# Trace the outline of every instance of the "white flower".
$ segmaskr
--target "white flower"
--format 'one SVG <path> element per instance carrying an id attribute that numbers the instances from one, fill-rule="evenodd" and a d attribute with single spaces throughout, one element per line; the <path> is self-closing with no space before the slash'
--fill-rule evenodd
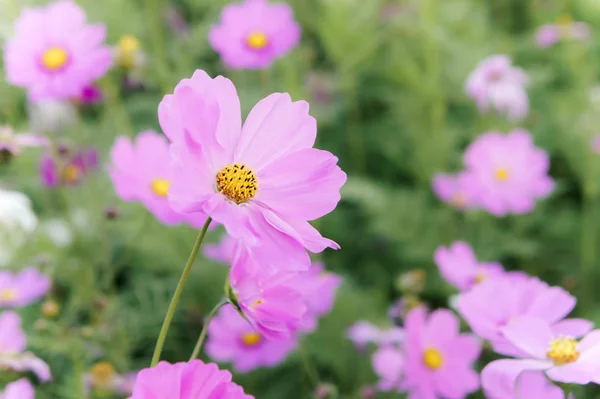
<path id="1" fill-rule="evenodd" d="M 57 133 L 75 124 L 77 112 L 74 105 L 67 101 L 48 100 L 35 103 L 28 103 L 28 110 L 30 130 L 40 133 Z"/>
<path id="2" fill-rule="evenodd" d="M 29 198 L 22 193 L 0 189 L 0 266 L 5 266 L 10 262 L 17 250 L 21 248 L 25 243 L 30 235 L 34 232 L 38 225 L 38 219 L 32 210 Z"/>
<path id="3" fill-rule="evenodd" d="M 54 245 L 58 247 L 65 247 L 71 244 L 73 240 L 73 233 L 71 228 L 68 222 L 62 219 L 51 219 L 43 222 L 42 228 Z"/>

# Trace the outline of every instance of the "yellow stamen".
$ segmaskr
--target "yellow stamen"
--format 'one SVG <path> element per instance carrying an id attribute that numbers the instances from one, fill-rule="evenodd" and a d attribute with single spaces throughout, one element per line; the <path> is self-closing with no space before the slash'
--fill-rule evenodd
<path id="1" fill-rule="evenodd" d="M 11 288 L 6 288 L 0 291 L 0 300 L 5 301 L 11 301 L 16 299 L 17 295 L 17 293 L 15 289 Z"/>
<path id="2" fill-rule="evenodd" d="M 116 371 L 113 365 L 106 361 L 102 361 L 95 364 L 91 367 L 90 373 L 93 384 L 97 386 L 108 386 L 116 375 Z"/>
<path id="3" fill-rule="evenodd" d="M 549 345 L 549 349 L 547 353 L 547 357 L 553 361 L 555 365 L 559 366 L 562 365 L 575 362 L 579 357 L 580 355 L 577 349 L 578 342 L 574 339 L 569 337 L 559 337 L 559 338 L 552 340 Z"/>
<path id="4" fill-rule="evenodd" d="M 244 164 L 241 165 L 236 163 L 232 165 L 225 165 L 225 167 L 219 171 L 216 177 L 217 188 L 220 193 L 224 195 L 229 199 L 239 204 L 248 201 L 256 195 L 258 188 L 258 180 L 256 174 Z"/>
<path id="5" fill-rule="evenodd" d="M 118 43 L 119 55 L 119 65 L 125 69 L 129 69 L 135 66 L 136 55 L 140 49 L 141 46 L 139 40 L 135 37 L 131 35 L 126 35 L 120 38 Z"/>
<path id="6" fill-rule="evenodd" d="M 63 176 L 64 180 L 68 183 L 74 183 L 78 181 L 80 179 L 81 175 L 81 171 L 80 171 L 79 167 L 75 166 L 76 165 L 69 164 L 64 168 L 63 172 Z"/>
<path id="7" fill-rule="evenodd" d="M 262 339 L 261 335 L 259 333 L 255 332 L 249 332 L 242 334 L 242 338 L 241 338 L 243 343 L 248 346 L 254 346 L 260 343 Z"/>
<path id="8" fill-rule="evenodd" d="M 60 309 L 60 307 L 56 301 L 52 300 L 45 301 L 42 305 L 41 309 L 42 313 L 45 317 L 52 318 L 56 317 L 59 313 Z"/>
<path id="9" fill-rule="evenodd" d="M 168 191 L 170 187 L 170 183 L 168 180 L 157 178 L 152 181 L 151 186 L 152 191 L 157 195 L 161 197 L 166 197 L 168 193 Z"/>
<path id="10" fill-rule="evenodd" d="M 266 47 L 268 43 L 268 39 L 266 35 L 264 33 L 260 32 L 254 32 L 247 36 L 246 41 L 249 47 L 256 50 L 260 50 Z"/>
<path id="11" fill-rule="evenodd" d="M 485 273 L 481 272 L 478 272 L 474 279 L 475 283 L 479 283 L 483 281 L 487 278 L 487 275 Z"/>
<path id="12" fill-rule="evenodd" d="M 254 301 L 251 305 L 252 309 L 253 308 L 265 302 L 261 299 L 258 299 Z"/>
<path id="13" fill-rule="evenodd" d="M 54 71 L 61 68 L 66 64 L 68 60 L 68 56 L 67 52 L 63 49 L 59 47 L 52 47 L 45 52 L 42 57 L 42 63 L 47 70 Z"/>
<path id="14" fill-rule="evenodd" d="M 497 180 L 502 182 L 507 180 L 509 176 L 509 171 L 505 168 L 498 168 L 495 173 L 495 176 Z"/>
<path id="15" fill-rule="evenodd" d="M 457 193 L 452 197 L 450 202 L 457 208 L 461 208 L 467 205 L 467 200 L 465 195 L 459 192 L 460 193 Z"/>
<path id="16" fill-rule="evenodd" d="M 565 27 L 570 25 L 573 23 L 573 19 L 570 15 L 566 14 L 563 14 L 559 15 L 555 23 L 561 27 Z"/>
<path id="17" fill-rule="evenodd" d="M 443 363 L 443 359 L 441 354 L 437 349 L 429 348 L 424 351 L 423 357 L 423 361 L 428 368 L 432 370 L 436 370 L 440 368 Z"/>

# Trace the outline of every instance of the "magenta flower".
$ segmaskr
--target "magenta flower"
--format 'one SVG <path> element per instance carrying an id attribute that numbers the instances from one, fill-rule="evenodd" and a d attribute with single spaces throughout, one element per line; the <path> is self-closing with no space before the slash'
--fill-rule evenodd
<path id="1" fill-rule="evenodd" d="M 516 320 L 501 330 L 507 340 L 522 351 L 523 355 L 521 359 L 504 359 L 495 361 L 487 365 L 482 372 L 482 384 L 486 392 L 492 392 L 497 389 L 498 380 L 504 380 L 506 385 L 514 390 L 515 384 L 520 374 L 526 371 L 544 371 L 545 375 L 551 380 L 563 383 L 586 384 L 591 382 L 600 383 L 600 330 L 594 330 L 578 341 L 575 338 L 556 333 L 548 322 L 540 318 L 534 317 L 524 317 Z"/>
<path id="2" fill-rule="evenodd" d="M 554 24 L 546 24 L 539 27 L 536 32 L 536 43 L 541 48 L 548 48 L 562 40 L 574 40 L 583 41 L 589 39 L 591 32 L 590 28 L 585 22 L 573 22 L 570 17 L 564 17 Z"/>
<path id="3" fill-rule="evenodd" d="M 260 367 L 274 367 L 283 361 L 297 346 L 297 338 L 293 337 L 275 341 L 267 339 L 258 332 L 231 306 L 224 306 L 211 322 L 208 328 L 208 339 L 206 345 L 206 352 L 211 359 L 220 362 L 231 362 L 236 372 L 245 373 Z"/>
<path id="4" fill-rule="evenodd" d="M 0 271 L 0 307 L 21 307 L 26 306 L 40 299 L 49 291 L 51 284 L 51 280 L 48 276 L 41 274 L 36 268 L 29 267 L 16 274 L 6 271 Z"/>
<path id="5" fill-rule="evenodd" d="M 203 250 L 204 254 L 207 258 L 217 262 L 225 264 L 230 265 L 233 256 L 234 250 L 236 244 L 236 240 L 232 237 L 227 234 L 225 234 L 217 244 L 205 244 Z"/>
<path id="6" fill-rule="evenodd" d="M 453 207 L 462 210 L 472 208 L 474 204 L 473 203 L 470 192 L 468 191 L 469 187 L 466 180 L 467 177 L 463 172 L 455 176 L 444 174 L 437 174 L 432 181 L 433 191 L 443 202 L 447 203 Z"/>
<path id="7" fill-rule="evenodd" d="M 340 198 L 339 190 L 346 180 L 346 175 L 337 165 L 337 158 L 328 152 L 312 148 L 316 137 L 316 121 L 308 113 L 309 104 L 303 101 L 293 102 L 288 94 L 272 94 L 258 103 L 250 113 L 242 128 L 239 98 L 231 81 L 222 77 L 212 79 L 203 71 L 197 70 L 191 79 L 183 79 L 175 89 L 174 95 L 166 95 L 159 107 L 159 120 L 163 130 L 172 143 L 173 179 L 169 192 L 169 200 L 174 209 L 183 213 L 202 212 L 223 225 L 232 237 L 243 240 L 252 256 L 266 269 L 280 268 L 285 265 L 290 269 L 307 269 L 311 263 L 302 246 L 312 252 L 322 252 L 326 247 L 340 248 L 334 241 L 324 238 L 308 223 L 334 210 Z M 279 262 L 279 256 L 272 256 L 273 251 L 287 253 L 287 262 Z"/>
<path id="8" fill-rule="evenodd" d="M 187 363 L 170 364 L 164 361 L 160 362 L 157 366 L 140 371 L 135 382 L 131 399 L 153 399 L 158 398 L 181 399 L 218 399 L 253 399 L 253 397 L 244 393 L 243 388 L 232 382 L 232 376 L 228 371 L 220 370 L 213 364 L 206 364 L 199 360 L 194 360 Z"/>
<path id="9" fill-rule="evenodd" d="M 525 87 L 528 82 L 528 77 L 522 69 L 513 66 L 509 57 L 505 55 L 495 55 L 487 58 L 480 62 L 468 78 L 466 85 L 466 93 L 475 100 L 480 112 L 486 112 L 492 107 L 500 114 L 506 115 L 510 120 L 517 121 L 522 119 L 527 116 L 529 109 L 529 102 Z"/>
<path id="10" fill-rule="evenodd" d="M 11 383 L 7 384 L 3 392 L 0 393 L 0 399 L 35 399 L 35 391 L 33 386 L 28 380 L 23 378 Z"/>
<path id="11" fill-rule="evenodd" d="M 460 399 L 479 389 L 479 379 L 477 374 L 472 368 L 472 364 L 478 359 L 481 349 L 481 344 L 473 335 L 459 333 L 459 319 L 449 310 L 436 310 L 428 316 L 426 311 L 422 308 L 414 308 L 406 318 L 405 365 L 406 376 L 405 385 L 409 393 L 409 398 L 434 399 L 438 397 Z"/>
<path id="12" fill-rule="evenodd" d="M 581 336 L 588 332 L 593 326 L 590 322 L 578 319 L 572 319 L 562 320 L 572 311 L 576 303 L 576 298 L 560 287 L 552 287 L 536 278 L 530 277 L 521 279 L 499 278 L 483 282 L 471 290 L 460 295 L 457 306 L 460 314 L 467 322 L 473 331 L 482 338 L 490 341 L 495 351 L 502 354 L 509 355 L 519 354 L 518 349 L 511 345 L 502 333 L 502 329 L 524 315 L 539 317 L 554 327 L 555 331 L 574 336 Z"/>
<path id="13" fill-rule="evenodd" d="M 80 104 L 85 105 L 92 105 L 100 103 L 103 101 L 103 94 L 101 89 L 97 85 L 93 84 L 89 84 L 82 88 L 80 93 L 77 99 Z"/>
<path id="14" fill-rule="evenodd" d="M 434 260 L 439 269 L 441 275 L 446 281 L 462 291 L 468 290 L 480 282 L 489 278 L 493 279 L 505 275 L 503 267 L 498 263 L 480 263 L 478 262 L 472 249 L 467 243 L 460 241 L 452 244 L 449 248 L 443 247 L 437 248 L 434 254 Z"/>
<path id="15" fill-rule="evenodd" d="M 532 399 L 565 399 L 564 391 L 559 387 L 549 382 L 542 372 L 534 371 L 520 373 L 515 385 L 508 374 L 495 373 L 491 374 L 487 382 L 486 397 L 496 399 L 519 399 L 523 398 Z"/>
<path id="16" fill-rule="evenodd" d="M 466 149 L 464 157 L 470 189 L 478 205 L 497 216 L 502 216 L 509 213 L 522 214 L 530 212 L 534 209 L 536 199 L 547 197 L 553 190 L 554 182 L 548 174 L 549 168 L 549 157 L 545 151 L 535 146 L 529 133 L 521 129 L 516 129 L 506 135 L 496 132 L 489 132 L 482 135 Z"/>
<path id="17" fill-rule="evenodd" d="M 206 216 L 200 213 L 186 214 L 181 214 L 174 211 L 169 204 L 167 196 L 173 177 L 169 164 L 170 163 L 169 144 L 165 137 L 153 131 L 144 131 L 139 134 L 133 143 L 128 137 L 121 136 L 117 138 L 111 150 L 111 157 L 110 176 L 119 197 L 127 201 L 139 201 L 161 222 L 167 225 L 174 225 L 182 222 L 186 222 L 195 227 L 200 228 L 206 222 Z"/>
<path id="18" fill-rule="evenodd" d="M 299 329 L 307 310 L 303 295 L 294 283 L 298 273 L 283 271 L 271 274 L 260 268 L 249 256 L 243 255 L 235 258 L 230 271 L 229 280 L 236 301 L 244 315 L 260 335 L 272 340 L 289 340 L 295 332 Z"/>
<path id="19" fill-rule="evenodd" d="M 52 188 L 61 185 L 76 185 L 80 183 L 86 175 L 98 167 L 98 155 L 96 150 L 92 148 L 77 153 L 64 159 L 60 159 L 58 163 L 50 154 L 44 154 L 40 162 L 40 174 L 42 183 L 45 187 Z"/>
<path id="20" fill-rule="evenodd" d="M 49 142 L 47 138 L 41 135 L 33 134 L 14 134 L 13 129 L 9 126 L 0 126 L 0 153 L 7 152 L 12 155 L 20 155 L 23 149 L 29 147 L 44 147 L 49 145 Z"/>
<path id="21" fill-rule="evenodd" d="M 334 304 L 337 291 L 342 282 L 341 276 L 324 270 L 323 264 L 314 262 L 308 271 L 298 273 L 292 284 L 302 295 L 306 308 L 306 312 L 302 322 L 301 329 L 304 332 L 313 332 L 316 328 L 318 318 L 331 312 Z"/>
<path id="22" fill-rule="evenodd" d="M 84 87 L 105 74 L 111 65 L 111 55 L 109 47 L 102 44 L 106 35 L 105 25 L 87 25 L 85 12 L 71 0 L 63 0 L 52 3 L 45 7 L 25 8 L 15 24 L 15 36 L 6 43 L 4 54 L 7 81 L 11 84 L 28 89 L 30 98 L 34 101 L 45 99 L 65 99 L 78 97 Z"/>
<path id="23" fill-rule="evenodd" d="M 373 354 L 372 361 L 373 370 L 379 378 L 377 386 L 378 389 L 384 391 L 403 391 L 404 371 L 405 362 L 403 352 L 398 348 L 386 346 L 379 349 Z"/>
<path id="24" fill-rule="evenodd" d="M 209 35 L 210 44 L 221 56 L 224 63 L 228 68 L 241 69 L 257 69 L 268 68 L 274 60 L 281 57 L 297 46 L 301 37 L 301 26 L 294 20 L 293 11 L 289 5 L 280 3 L 269 4 L 267 0 L 246 0 L 237 4 L 228 4 L 222 11 L 220 23 L 212 28 Z"/>
<path id="25" fill-rule="evenodd" d="M 391 346 L 403 343 L 405 337 L 404 330 L 398 327 L 391 327 L 386 329 L 382 329 L 372 323 L 365 321 L 358 321 L 349 328 L 348 327 L 347 335 L 350 340 L 354 342 L 358 349 L 363 349 L 367 344 L 372 343 L 383 346 Z"/>
<path id="26" fill-rule="evenodd" d="M 41 381 L 48 381 L 52 378 L 47 364 L 29 352 L 25 352 L 27 341 L 26 335 L 21 328 L 21 319 L 19 315 L 11 311 L 6 311 L 0 314 L 0 368 L 8 369 L 19 372 L 28 371 L 34 372 Z"/>

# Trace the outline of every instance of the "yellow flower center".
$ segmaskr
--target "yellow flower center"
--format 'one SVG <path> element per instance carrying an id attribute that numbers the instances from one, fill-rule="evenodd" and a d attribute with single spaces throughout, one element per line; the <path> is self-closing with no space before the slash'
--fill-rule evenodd
<path id="1" fill-rule="evenodd" d="M 424 351 L 423 357 L 423 361 L 428 368 L 432 370 L 436 370 L 440 368 L 443 363 L 443 359 L 441 354 L 437 349 L 429 348 Z"/>
<path id="2" fill-rule="evenodd" d="M 11 288 L 6 288 L 0 291 L 0 300 L 5 301 L 11 301 L 16 299 L 17 295 L 17 293 L 15 289 Z"/>
<path id="3" fill-rule="evenodd" d="M 157 178 L 152 181 L 151 186 L 152 191 L 157 195 L 161 197 L 166 197 L 168 193 L 168 191 L 170 187 L 170 183 L 169 181 L 164 179 Z"/>
<path id="4" fill-rule="evenodd" d="M 242 335 L 242 342 L 247 346 L 255 346 L 261 342 L 262 338 L 260 334 L 256 332 L 248 332 L 243 334 Z"/>
<path id="5" fill-rule="evenodd" d="M 460 208 L 466 206 L 467 204 L 467 200 L 465 196 L 461 193 L 457 193 L 452 197 L 450 202 L 456 207 Z"/>
<path id="6" fill-rule="evenodd" d="M 94 385 L 101 386 L 106 386 L 110 384 L 116 374 L 116 370 L 112 364 L 106 361 L 102 361 L 95 364 L 91 367 L 90 374 Z"/>
<path id="7" fill-rule="evenodd" d="M 57 316 L 60 310 L 60 308 L 57 302 L 53 300 L 48 300 L 42 304 L 41 310 L 43 315 L 46 317 L 52 318 Z"/>
<path id="8" fill-rule="evenodd" d="M 575 362 L 579 357 L 580 355 L 577 349 L 578 342 L 574 339 L 569 337 L 559 337 L 559 338 L 552 340 L 549 345 L 549 349 L 547 353 L 547 357 L 553 361 L 555 365 L 559 366 L 562 365 Z"/>
<path id="9" fill-rule="evenodd" d="M 77 182 L 80 178 L 81 177 L 81 173 L 80 168 L 72 164 L 68 164 L 64 169 L 63 172 L 63 176 L 64 180 L 68 183 L 73 183 Z"/>
<path id="10" fill-rule="evenodd" d="M 120 38 L 118 43 L 119 55 L 119 63 L 121 67 L 128 69 L 133 67 L 135 63 L 135 55 L 139 50 L 141 46 L 139 40 L 135 37 L 131 35 L 126 35 Z"/>
<path id="11" fill-rule="evenodd" d="M 59 47 L 52 47 L 45 52 L 42 57 L 42 63 L 47 70 L 54 71 L 61 68 L 66 64 L 68 60 L 68 56 L 67 52 L 63 49 Z"/>
<path id="12" fill-rule="evenodd" d="M 251 308 L 253 308 L 265 302 L 261 299 L 258 299 L 256 300 L 251 304 Z"/>
<path id="13" fill-rule="evenodd" d="M 266 35 L 264 33 L 260 32 L 254 32 L 247 36 L 246 41 L 249 47 L 256 50 L 260 50 L 266 47 L 268 43 L 268 39 Z"/>
<path id="14" fill-rule="evenodd" d="M 483 281 L 487 278 L 487 275 L 485 273 L 481 272 L 478 272 L 474 279 L 475 283 L 479 283 Z"/>
<path id="15" fill-rule="evenodd" d="M 247 201 L 254 197 L 258 189 L 258 180 L 255 172 L 248 168 L 243 164 L 241 165 L 236 163 L 232 165 L 225 165 L 225 167 L 218 172 L 216 179 L 217 187 L 218 191 L 229 199 L 239 204 Z"/>
<path id="16" fill-rule="evenodd" d="M 509 171 L 505 168 L 498 168 L 495 172 L 495 177 L 498 181 L 502 182 L 507 180 L 509 176 Z"/>

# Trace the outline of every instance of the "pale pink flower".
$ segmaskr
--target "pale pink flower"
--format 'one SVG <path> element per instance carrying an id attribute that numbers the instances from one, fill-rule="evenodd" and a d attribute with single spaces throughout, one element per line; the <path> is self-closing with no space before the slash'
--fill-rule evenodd
<path id="1" fill-rule="evenodd" d="M 443 309 L 434 311 L 428 316 L 424 308 L 419 307 L 412 310 L 407 317 L 405 327 L 406 332 L 405 351 L 405 380 L 402 385 L 409 391 L 408 399 L 463 398 L 479 389 L 479 376 L 472 368 L 473 363 L 480 357 L 481 345 L 477 338 L 469 334 L 461 334 L 459 329 L 460 325 L 458 318 L 450 311 Z"/>
<path id="2" fill-rule="evenodd" d="M 524 372 L 517 378 L 516 386 L 508 374 L 493 373 L 487 383 L 486 397 L 490 399 L 565 399 L 564 391 L 559 387 L 550 383 L 542 372 L 534 371 Z M 571 395 L 570 399 L 574 399 Z"/>
<path id="3" fill-rule="evenodd" d="M 475 100 L 480 112 L 487 112 L 492 106 L 498 113 L 506 115 L 511 120 L 517 121 L 522 119 L 528 114 L 529 108 L 529 101 L 525 88 L 529 79 L 523 70 L 513 66 L 509 57 L 505 55 L 495 55 L 487 58 L 480 62 L 468 78 L 466 85 L 466 93 Z"/>
<path id="4" fill-rule="evenodd" d="M 564 20 L 554 24 L 546 24 L 539 27 L 536 32 L 536 43 L 541 48 L 547 48 L 552 46 L 562 40 L 574 40 L 583 41 L 588 39 L 591 35 L 590 27 L 585 22 L 573 22 L 569 17 Z"/>
<path id="5" fill-rule="evenodd" d="M 297 276 L 297 272 L 280 271 L 272 274 L 254 264 L 254 260 L 245 254 L 234 259 L 229 276 L 229 282 L 237 303 L 244 315 L 260 335 L 272 340 L 289 340 L 295 332 L 299 329 L 307 310 L 303 295 L 297 287 L 293 284 Z M 280 261 L 285 262 L 282 254 Z"/>
<path id="6" fill-rule="evenodd" d="M 482 372 L 482 384 L 486 392 L 495 392 L 498 388 L 498 382 L 502 380 L 506 387 L 514 388 L 517 380 L 522 373 L 528 371 L 542 371 L 551 380 L 568 384 L 587 384 L 591 382 L 600 383 L 600 330 L 595 330 L 589 333 L 579 341 L 574 338 L 555 332 L 550 324 L 541 318 L 533 317 L 521 317 L 502 329 L 503 334 L 509 342 L 520 349 L 523 354 L 520 359 L 504 359 L 495 361 L 487 365 Z"/>
<path id="7" fill-rule="evenodd" d="M 6 385 L 3 392 L 0 393 L 0 399 L 35 399 L 35 391 L 33 386 L 28 380 L 23 378 L 13 382 Z"/>
<path id="8" fill-rule="evenodd" d="M 454 243 L 449 247 L 438 247 L 434 254 L 434 260 L 439 269 L 441 275 L 446 281 L 462 291 L 468 290 L 477 284 L 489 278 L 494 279 L 505 275 L 503 267 L 498 263 L 478 262 L 472 249 L 466 242 L 459 241 Z"/>
<path id="9" fill-rule="evenodd" d="M 51 3 L 45 7 L 25 8 L 15 24 L 15 36 L 6 43 L 4 53 L 7 81 L 11 84 L 28 89 L 30 98 L 35 101 L 46 99 L 60 99 L 75 98 L 79 96 L 83 88 L 104 75 L 110 67 L 111 61 L 110 49 L 103 44 L 106 34 L 105 25 L 87 25 L 85 12 L 74 2 L 69 0 L 63 0 Z"/>
<path id="10" fill-rule="evenodd" d="M 21 319 L 19 315 L 11 311 L 6 311 L 0 314 L 0 368 L 5 368 L 19 372 L 26 371 L 32 371 L 43 381 L 49 381 L 51 378 L 50 371 L 47 364 L 29 352 L 25 352 L 27 341 L 26 335 L 21 328 Z"/>
<path id="11" fill-rule="evenodd" d="M 221 370 L 214 364 L 206 364 L 199 360 L 194 360 L 187 363 L 170 364 L 164 361 L 160 362 L 157 366 L 141 370 L 137 376 L 134 386 L 132 395 L 130 399 L 154 399 L 158 398 L 181 399 L 253 399 L 253 397 L 244 393 L 243 388 L 232 382 L 232 375 L 227 371 Z"/>
<path id="12" fill-rule="evenodd" d="M 33 267 L 29 267 L 15 274 L 7 271 L 0 271 L 0 307 L 21 307 L 26 306 L 42 298 L 49 290 L 51 286 L 51 279 L 47 276 L 41 273 Z"/>
<path id="13" fill-rule="evenodd" d="M 460 314 L 467 322 L 473 331 L 482 338 L 489 340 L 496 352 L 507 355 L 517 355 L 521 353 L 503 336 L 502 329 L 521 317 L 530 316 L 539 317 L 552 325 L 555 331 L 572 336 L 582 336 L 593 328 L 593 324 L 585 320 L 577 319 L 564 319 L 576 305 L 576 298 L 560 287 L 552 287 L 537 278 L 530 277 L 521 279 L 500 278 L 482 282 L 471 290 L 460 295 L 457 306 Z"/>
<path id="14" fill-rule="evenodd" d="M 298 344 L 296 337 L 274 341 L 267 339 L 256 330 L 231 306 L 227 305 L 221 308 L 208 327 L 208 336 L 206 344 L 206 352 L 211 359 L 220 362 L 231 362 L 236 372 L 245 373 L 260 367 L 273 367 L 283 362 L 288 355 L 295 350 Z"/>
<path id="15" fill-rule="evenodd" d="M 437 174 L 432 181 L 433 192 L 444 202 L 447 203 L 453 207 L 461 210 L 473 208 L 473 203 L 465 179 L 467 176 L 463 173 L 457 175 Z"/>
<path id="16" fill-rule="evenodd" d="M 496 216 L 502 216 L 509 213 L 520 214 L 531 212 L 535 206 L 535 200 L 549 196 L 554 187 L 554 183 L 548 172 L 550 167 L 548 153 L 534 145 L 530 134 L 522 129 L 516 129 L 506 135 L 498 132 L 489 132 L 482 135 L 469 145 L 464 154 L 464 161 L 467 169 L 469 189 L 478 205 Z"/>
<path id="17" fill-rule="evenodd" d="M 41 135 L 21 133 L 22 134 L 15 134 L 13 130 L 10 126 L 0 126 L 0 153 L 5 151 L 13 155 L 20 155 L 24 148 L 33 147 L 45 147 L 49 145 L 49 140 L 45 137 Z"/>
<path id="18" fill-rule="evenodd" d="M 269 4 L 268 0 L 245 0 L 240 3 L 233 3 L 226 5 L 222 12 L 220 23 L 212 28 L 209 35 L 210 44 L 221 56 L 224 64 L 229 68 L 240 69 L 260 69 L 269 67 L 275 60 L 281 57 L 297 46 L 301 37 L 301 26 L 294 20 L 293 11 L 289 5 L 282 3 Z"/>
<path id="19" fill-rule="evenodd" d="M 121 136 L 117 138 L 111 150 L 111 163 L 109 172 L 116 191 L 120 198 L 127 201 L 139 201 L 161 222 L 167 225 L 173 225 L 184 222 L 198 228 L 202 227 L 206 220 L 206 216 L 201 213 L 187 214 L 180 214 L 172 209 L 167 198 L 173 176 L 169 164 L 171 160 L 169 152 L 169 143 L 165 137 L 153 131 L 140 132 L 133 143 L 129 137 Z"/>
<path id="20" fill-rule="evenodd" d="M 404 341 L 405 336 L 403 328 L 397 327 L 381 328 L 367 321 L 358 321 L 349 328 L 348 327 L 347 336 L 359 349 L 363 349 L 367 344 L 372 343 L 383 346 L 392 346 L 400 344 Z"/>
<path id="21" fill-rule="evenodd" d="M 384 391 L 390 391 L 394 390 L 399 391 L 403 391 L 404 370 L 405 362 L 403 352 L 398 348 L 391 346 L 384 346 L 376 351 L 373 355 L 372 360 L 373 369 L 379 378 L 377 386 L 378 389 Z"/>
<path id="22" fill-rule="evenodd" d="M 346 175 L 337 165 L 338 159 L 330 153 L 313 148 L 316 136 L 316 120 L 308 114 L 308 103 L 302 101 L 292 102 L 289 94 L 275 93 L 262 100 L 253 108 L 242 127 L 239 98 L 231 81 L 222 77 L 212 79 L 203 71 L 197 70 L 191 79 L 184 79 L 176 87 L 173 95 L 166 95 L 159 107 L 159 120 L 163 130 L 172 143 L 173 179 L 168 196 L 173 209 L 183 213 L 202 212 L 223 225 L 232 237 L 243 240 L 251 255 L 264 268 L 308 269 L 310 261 L 302 246 L 312 252 L 321 252 L 327 247 L 340 248 L 335 242 L 324 238 L 308 223 L 332 211 L 340 199 L 339 190 L 346 180 Z M 274 251 L 286 253 L 288 262 L 280 263 L 278 256 L 271 256 Z"/>

